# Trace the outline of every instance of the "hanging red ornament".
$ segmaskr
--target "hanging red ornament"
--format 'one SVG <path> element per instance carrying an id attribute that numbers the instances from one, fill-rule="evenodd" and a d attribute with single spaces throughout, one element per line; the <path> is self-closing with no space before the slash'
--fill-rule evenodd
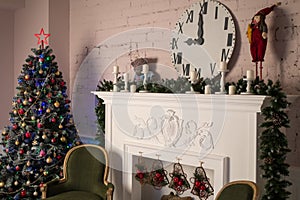
<path id="1" fill-rule="evenodd" d="M 173 172 L 169 174 L 172 179 L 169 185 L 169 187 L 175 190 L 177 196 L 181 195 L 182 194 L 187 190 L 190 189 L 190 185 L 188 181 L 187 180 L 186 174 L 184 173 L 182 165 L 178 162 L 179 163 L 174 163 L 173 168 Z"/>
<path id="2" fill-rule="evenodd" d="M 22 108 L 18 110 L 18 112 L 21 116 L 22 115 L 25 113 L 24 108 L 23 110 Z"/>
<path id="3" fill-rule="evenodd" d="M 19 127 L 18 126 L 17 124 L 13 124 L 12 126 L 13 130 L 15 130 Z"/>
<path id="4" fill-rule="evenodd" d="M 26 195 L 26 190 L 21 190 L 20 195 L 21 197 L 25 197 Z"/>
<path id="5" fill-rule="evenodd" d="M 26 132 L 25 135 L 26 138 L 30 138 L 31 137 L 31 133 L 30 132 Z"/>
<path id="6" fill-rule="evenodd" d="M 20 149 L 19 152 L 21 155 L 24 154 L 24 150 L 22 149 Z"/>
<path id="7" fill-rule="evenodd" d="M 139 181 L 141 185 L 143 185 L 147 183 L 149 183 L 149 171 L 148 173 L 147 168 L 144 160 L 142 156 L 142 153 L 140 152 L 141 155 L 138 158 L 138 163 L 135 165 L 137 170 L 135 177 L 136 180 Z"/>
<path id="8" fill-rule="evenodd" d="M 19 171 L 20 169 L 20 167 L 18 165 L 15 167 L 16 171 Z"/>
<path id="9" fill-rule="evenodd" d="M 168 185 L 169 183 L 169 181 L 166 174 L 167 174 L 167 171 L 164 169 L 163 164 L 161 160 L 158 159 L 154 161 L 152 165 L 152 171 L 150 173 L 150 184 L 156 189 L 160 189 L 164 186 Z"/>
<path id="10" fill-rule="evenodd" d="M 28 100 L 29 102 L 33 102 L 33 98 L 30 97 Z"/>
<path id="11" fill-rule="evenodd" d="M 38 128 L 42 128 L 43 126 L 43 124 L 42 123 L 38 123 L 37 126 Z"/>
<path id="12" fill-rule="evenodd" d="M 52 138 L 51 141 L 52 143 L 56 143 L 57 139 L 56 141 L 56 138 Z"/>
<path id="13" fill-rule="evenodd" d="M 56 118 L 54 116 L 51 120 L 51 122 L 55 123 L 56 122 Z"/>
<path id="14" fill-rule="evenodd" d="M 194 183 L 191 193 L 199 197 L 200 200 L 204 200 L 208 199 L 209 196 L 213 195 L 214 191 L 213 187 L 211 185 L 204 169 L 202 165 L 203 163 L 201 162 L 199 167 L 196 168 L 194 173 L 194 177 L 193 177 L 190 179 L 192 183 Z"/>
<path id="15" fill-rule="evenodd" d="M 65 84 L 64 80 L 63 82 L 62 80 L 60 83 L 60 86 L 64 86 Z"/>

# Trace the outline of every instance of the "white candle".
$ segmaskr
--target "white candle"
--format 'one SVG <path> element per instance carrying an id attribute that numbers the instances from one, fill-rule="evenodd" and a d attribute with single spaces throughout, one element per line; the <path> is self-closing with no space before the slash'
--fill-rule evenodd
<path id="1" fill-rule="evenodd" d="M 205 88 L 205 94 L 211 94 L 211 86 L 210 85 L 206 85 Z"/>
<path id="2" fill-rule="evenodd" d="M 148 64 L 144 64 L 143 67 L 143 73 L 147 73 L 149 70 L 149 65 Z"/>
<path id="3" fill-rule="evenodd" d="M 119 66 L 114 66 L 113 68 L 113 72 L 116 73 L 120 72 L 119 71 Z"/>
<path id="4" fill-rule="evenodd" d="M 137 85 L 134 84 L 130 85 L 130 92 L 134 93 L 135 91 L 136 93 L 136 86 Z"/>
<path id="5" fill-rule="evenodd" d="M 236 90 L 236 87 L 234 85 L 230 85 L 229 88 L 229 95 L 234 95 Z"/>
<path id="6" fill-rule="evenodd" d="M 248 79 L 253 80 L 254 78 L 254 71 L 252 70 L 247 70 L 246 77 Z"/>
<path id="7" fill-rule="evenodd" d="M 195 81 L 197 78 L 197 72 L 195 71 L 190 71 L 190 79 L 191 81 Z"/>
<path id="8" fill-rule="evenodd" d="M 226 61 L 222 61 L 220 64 L 220 70 L 227 70 L 227 65 Z"/>
<path id="9" fill-rule="evenodd" d="M 129 74 L 128 73 L 124 73 L 123 75 L 124 79 L 124 82 L 128 82 L 129 78 Z"/>

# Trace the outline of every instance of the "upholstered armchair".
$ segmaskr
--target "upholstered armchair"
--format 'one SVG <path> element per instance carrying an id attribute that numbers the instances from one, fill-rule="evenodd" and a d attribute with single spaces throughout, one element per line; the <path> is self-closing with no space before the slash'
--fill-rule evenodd
<path id="1" fill-rule="evenodd" d="M 226 184 L 223 187 L 218 193 L 215 200 L 257 200 L 259 195 L 257 186 L 254 182 L 245 180 L 241 180 L 239 181 L 233 181 Z"/>
<path id="2" fill-rule="evenodd" d="M 41 188 L 42 192 L 42 199 L 53 200 L 65 200 L 69 199 L 76 200 L 112 200 L 113 196 L 114 186 L 106 180 L 109 172 L 108 161 L 108 157 L 107 153 L 104 148 L 96 145 L 86 144 L 74 147 L 68 151 L 64 160 L 63 171 L 63 178 L 58 180 L 54 180 L 46 184 Z"/>

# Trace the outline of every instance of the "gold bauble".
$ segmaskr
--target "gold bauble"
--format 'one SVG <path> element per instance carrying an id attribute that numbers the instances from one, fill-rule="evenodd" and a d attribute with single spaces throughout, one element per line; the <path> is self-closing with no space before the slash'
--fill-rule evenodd
<path id="1" fill-rule="evenodd" d="M 28 186 L 30 185 L 30 181 L 28 180 L 26 183 L 27 187 Z"/>
<path id="2" fill-rule="evenodd" d="M 14 184 L 16 186 L 19 184 L 18 181 L 15 181 Z"/>
<path id="3" fill-rule="evenodd" d="M 50 157 L 49 156 L 46 160 L 47 163 L 52 163 L 52 158 Z"/>
<path id="4" fill-rule="evenodd" d="M 43 74 L 43 70 L 41 68 L 39 71 L 39 74 Z"/>
<path id="5" fill-rule="evenodd" d="M 24 95 L 27 95 L 29 93 L 26 91 L 24 91 Z"/>
<path id="6" fill-rule="evenodd" d="M 60 105 L 60 104 L 57 100 L 54 104 L 55 107 L 59 107 Z"/>
<path id="7" fill-rule="evenodd" d="M 0 183 L 0 187 L 4 187 L 5 184 L 2 180 Z"/>
<path id="8" fill-rule="evenodd" d="M 36 190 L 33 194 L 34 196 L 38 196 L 38 192 Z"/>
<path id="9" fill-rule="evenodd" d="M 27 99 L 26 101 L 25 99 L 23 102 L 23 105 L 27 105 L 28 103 Z"/>
<path id="10" fill-rule="evenodd" d="M 46 110 L 47 113 L 50 113 L 51 111 L 48 107 Z"/>
<path id="11" fill-rule="evenodd" d="M 24 128 L 26 125 L 26 123 L 24 122 L 20 125 Z"/>
<path id="12" fill-rule="evenodd" d="M 20 143 L 17 139 L 15 142 L 15 146 L 16 144 L 18 146 Z"/>
<path id="13" fill-rule="evenodd" d="M 31 116 L 31 120 L 35 121 L 34 120 L 37 118 L 35 116 Z"/>
<path id="14" fill-rule="evenodd" d="M 8 132 L 4 131 L 2 133 L 3 136 L 7 135 L 7 133 Z"/>
<path id="15" fill-rule="evenodd" d="M 25 80 L 27 80 L 31 77 L 28 75 L 29 74 L 25 75 L 24 79 L 25 77 Z"/>
<path id="16" fill-rule="evenodd" d="M 18 114 L 17 110 L 13 110 L 14 115 L 17 115 Z"/>
<path id="17" fill-rule="evenodd" d="M 59 128 L 60 129 L 64 128 L 63 127 L 60 123 Z"/>
<path id="18" fill-rule="evenodd" d="M 42 136 L 42 140 L 43 138 L 44 140 L 48 138 L 47 137 L 46 134 L 43 134 Z"/>
<path id="19" fill-rule="evenodd" d="M 48 171 L 44 171 L 43 173 L 45 177 L 46 176 L 48 175 Z"/>
<path id="20" fill-rule="evenodd" d="M 58 72 L 54 73 L 58 76 L 60 75 L 60 71 L 56 71 Z"/>
<path id="21" fill-rule="evenodd" d="M 29 166 L 31 165 L 31 162 L 29 161 L 27 161 L 26 165 Z"/>
<path id="22" fill-rule="evenodd" d="M 61 142 L 66 142 L 66 138 L 63 136 L 60 138 Z"/>

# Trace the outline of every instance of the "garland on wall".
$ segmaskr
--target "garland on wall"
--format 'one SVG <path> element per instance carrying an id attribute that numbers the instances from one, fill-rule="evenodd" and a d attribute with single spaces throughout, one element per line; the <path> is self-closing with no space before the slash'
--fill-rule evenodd
<path id="1" fill-rule="evenodd" d="M 260 125 L 263 130 L 260 136 L 259 153 L 259 157 L 261 161 L 262 176 L 266 181 L 264 188 L 265 190 L 261 200 L 283 200 L 288 199 L 290 193 L 287 189 L 292 183 L 285 179 L 289 174 L 289 166 L 286 162 L 287 153 L 290 152 L 286 135 L 282 132 L 282 128 L 289 128 L 289 120 L 285 109 L 291 104 L 287 101 L 285 93 L 282 90 L 280 82 L 278 81 L 274 83 L 272 80 L 268 80 L 267 83 L 257 77 L 251 84 L 251 91 L 253 94 L 270 96 L 270 103 L 267 107 L 263 108 L 262 113 L 264 120 Z M 164 79 L 160 81 L 147 84 L 147 91 L 154 93 L 184 93 L 190 90 L 191 85 L 187 79 L 179 77 L 177 80 L 173 79 Z M 95 109 L 99 130 L 97 137 L 101 144 L 103 144 L 105 125 L 104 119 L 105 115 L 105 107 L 103 103 L 103 100 L 98 98 L 98 103 Z M 214 79 L 200 79 L 197 83 L 192 85 L 195 91 L 197 91 L 203 94 L 205 85 L 210 84 L 212 89 L 212 93 L 218 91 L 220 87 L 219 76 Z M 236 82 L 226 83 L 225 88 L 227 94 L 229 85 L 236 85 L 236 93 L 239 94 L 246 91 L 247 84 L 242 78 Z M 111 91 L 113 87 L 113 82 L 104 80 L 99 82 L 97 89 L 99 91 Z M 140 88 L 138 86 L 137 91 L 138 92 Z"/>

